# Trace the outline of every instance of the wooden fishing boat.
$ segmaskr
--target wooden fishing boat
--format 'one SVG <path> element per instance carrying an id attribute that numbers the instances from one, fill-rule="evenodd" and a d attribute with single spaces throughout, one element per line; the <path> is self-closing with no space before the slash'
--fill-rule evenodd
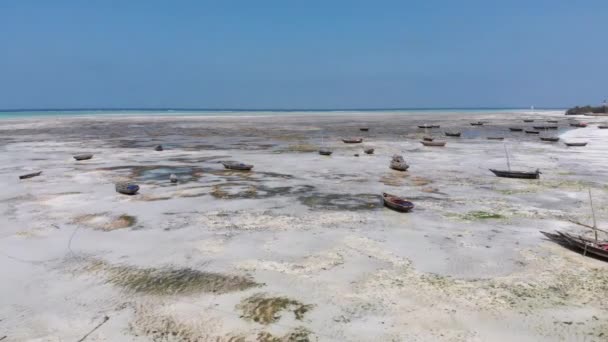
<path id="1" fill-rule="evenodd" d="M 542 130 L 549 129 L 545 126 L 534 126 L 532 127 L 536 130 Z"/>
<path id="2" fill-rule="evenodd" d="M 454 137 L 459 137 L 461 136 L 461 132 L 444 132 L 445 134 L 445 136 Z"/>
<path id="3" fill-rule="evenodd" d="M 405 170 L 406 172 L 409 167 L 409 166 L 405 161 L 401 155 L 393 155 L 392 159 L 389 166 L 391 169 L 404 172 Z"/>
<path id="4" fill-rule="evenodd" d="M 555 142 L 559 141 L 560 138 L 558 137 L 540 137 L 540 140 L 545 141 L 551 142 Z"/>
<path id="5" fill-rule="evenodd" d="M 334 152 L 326 148 L 320 148 L 318 152 L 320 155 L 329 156 Z"/>
<path id="6" fill-rule="evenodd" d="M 361 138 L 345 138 L 347 139 L 343 139 L 341 140 L 345 143 L 362 143 L 363 139 Z"/>
<path id="7" fill-rule="evenodd" d="M 541 133 L 539 131 L 529 130 L 525 130 L 525 133 L 530 134 L 537 134 Z"/>
<path id="8" fill-rule="evenodd" d="M 424 136 L 423 139 L 425 141 L 432 141 L 435 139 L 432 137 L 428 136 Z"/>
<path id="9" fill-rule="evenodd" d="M 553 123 L 557 124 L 558 122 L 558 120 L 548 120 L 545 122 L 549 123 Z"/>
<path id="10" fill-rule="evenodd" d="M 446 145 L 446 141 L 420 141 L 424 146 L 435 147 L 442 147 Z"/>
<path id="11" fill-rule="evenodd" d="M 565 142 L 565 145 L 571 147 L 582 147 L 587 145 L 587 142 Z"/>
<path id="12" fill-rule="evenodd" d="M 579 128 L 583 128 L 588 126 L 588 124 L 583 122 L 578 122 L 580 123 L 571 123 L 570 126 Z"/>
<path id="13" fill-rule="evenodd" d="M 81 154 L 77 155 L 74 155 L 73 158 L 78 161 L 87 160 L 91 159 L 93 156 L 93 154 Z"/>
<path id="14" fill-rule="evenodd" d="M 512 132 L 520 132 L 524 130 L 521 128 L 516 127 L 512 127 L 508 129 Z"/>
<path id="15" fill-rule="evenodd" d="M 383 193 L 382 196 L 384 205 L 389 208 L 399 212 L 409 212 L 414 208 L 414 204 L 412 202 L 391 194 Z"/>
<path id="16" fill-rule="evenodd" d="M 487 137 L 488 140 L 504 140 L 504 137 Z"/>
<path id="17" fill-rule="evenodd" d="M 484 123 L 480 121 L 476 122 L 471 122 L 470 125 L 473 126 L 482 126 Z"/>
<path id="18" fill-rule="evenodd" d="M 580 252 L 584 255 L 591 254 L 595 256 L 608 261 L 608 241 L 596 241 L 580 236 L 576 236 L 571 234 L 558 231 L 554 233 L 539 231 L 544 235 L 551 240 L 567 248 Z"/>
<path id="19" fill-rule="evenodd" d="M 370 155 L 374 153 L 375 149 L 373 148 L 365 148 L 364 150 L 364 154 L 365 153 Z"/>
<path id="20" fill-rule="evenodd" d="M 153 149 L 156 151 L 162 151 L 164 150 L 162 145 L 158 145 Z"/>
<path id="21" fill-rule="evenodd" d="M 531 172 L 525 171 L 520 171 L 504 170 L 488 169 L 498 177 L 509 178 L 532 179 L 537 179 L 539 178 L 541 173 L 538 169 L 535 171 Z"/>
<path id="22" fill-rule="evenodd" d="M 528 123 L 534 122 L 534 120 L 532 119 L 524 119 L 523 122 Z"/>
<path id="23" fill-rule="evenodd" d="M 439 128 L 440 128 L 440 125 L 431 125 L 426 124 L 422 125 L 418 125 L 418 128 L 424 129 Z"/>
<path id="24" fill-rule="evenodd" d="M 598 128 L 601 129 L 608 129 L 608 125 L 599 125 Z"/>
<path id="25" fill-rule="evenodd" d="M 138 185 L 131 183 L 125 182 L 115 183 L 115 188 L 117 192 L 122 194 L 129 195 L 133 195 L 137 193 L 139 191 L 140 187 Z"/>
<path id="26" fill-rule="evenodd" d="M 360 131 L 364 131 L 365 132 L 369 131 L 369 128 L 365 127 L 361 127 L 360 129 L 359 127 Z"/>
<path id="27" fill-rule="evenodd" d="M 222 164 L 226 169 L 242 171 L 247 171 L 251 170 L 254 166 L 249 164 L 245 164 L 240 162 L 230 161 L 223 161 Z"/>
<path id="28" fill-rule="evenodd" d="M 21 175 L 20 174 L 19 179 L 26 179 L 35 177 L 41 175 L 42 171 L 39 171 L 37 172 Z"/>

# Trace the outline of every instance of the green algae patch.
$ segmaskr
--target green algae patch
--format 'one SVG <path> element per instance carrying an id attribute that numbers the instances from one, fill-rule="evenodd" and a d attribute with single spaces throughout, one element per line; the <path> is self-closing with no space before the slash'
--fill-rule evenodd
<path id="1" fill-rule="evenodd" d="M 505 217 L 499 214 L 483 211 L 471 211 L 461 217 L 466 220 L 491 219 L 501 219 Z"/>
<path id="2" fill-rule="evenodd" d="M 282 312 L 287 311 L 292 312 L 297 320 L 302 320 L 307 312 L 313 308 L 313 305 L 306 305 L 295 300 L 284 297 L 269 297 L 263 294 L 256 294 L 243 300 L 236 308 L 242 312 L 241 317 L 265 325 L 278 321 L 281 317 Z"/>
<path id="3" fill-rule="evenodd" d="M 260 332 L 257 336 L 256 341 L 261 342 L 307 342 L 312 341 L 310 336 L 312 333 L 307 329 L 303 327 L 298 327 L 293 330 L 282 336 L 276 336 L 268 332 Z"/>
<path id="4" fill-rule="evenodd" d="M 107 274 L 107 282 L 133 292 L 152 295 L 169 295 L 203 293 L 225 293 L 245 290 L 260 285 L 248 277 L 201 271 L 190 268 L 141 268 L 125 265 L 111 265 L 103 261 L 96 260 L 87 264 L 84 271 Z"/>

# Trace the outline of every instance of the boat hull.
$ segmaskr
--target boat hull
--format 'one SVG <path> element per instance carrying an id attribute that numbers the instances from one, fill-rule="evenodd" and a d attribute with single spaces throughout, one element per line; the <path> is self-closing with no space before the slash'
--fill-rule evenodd
<path id="1" fill-rule="evenodd" d="M 537 179 L 541 176 L 539 171 L 532 172 L 520 171 L 518 171 L 498 170 L 492 169 L 488 169 L 498 177 L 509 178 L 530 179 Z"/>
<path id="2" fill-rule="evenodd" d="M 382 194 L 383 204 L 388 208 L 400 212 L 410 212 L 414 208 L 414 204 L 411 202 L 403 199 L 396 196 L 385 193 Z"/>

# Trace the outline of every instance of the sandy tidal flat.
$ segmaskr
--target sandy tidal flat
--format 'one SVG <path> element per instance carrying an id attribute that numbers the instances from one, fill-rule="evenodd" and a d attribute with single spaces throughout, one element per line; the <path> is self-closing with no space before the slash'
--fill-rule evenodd
<path id="1" fill-rule="evenodd" d="M 7 341 L 77 341 L 101 323 L 85 340 L 90 341 L 604 341 L 608 338 L 608 263 L 583 256 L 544 239 L 538 230 L 583 232 L 568 219 L 591 223 L 587 189 L 591 189 L 600 227 L 606 222 L 608 130 L 598 130 L 599 117 L 586 128 L 573 129 L 561 112 L 403 116 L 384 114 L 270 117 L 97 117 L 0 120 L 0 270 L 0 335 Z M 504 143 L 509 147 L 513 169 L 541 169 L 541 180 L 497 179 L 487 168 L 505 168 Z M 537 135 L 508 131 L 508 127 L 542 125 L 549 119 L 559 121 L 559 130 L 541 133 L 561 136 L 560 143 L 541 142 Z M 404 215 L 382 207 L 380 193 L 386 192 L 410 198 L 417 208 Z M 126 180 L 138 183 L 142 188 L 135 197 L 116 194 L 113 183 Z M 218 162 L 236 160 L 256 165 L 252 172 L 228 171 Z M 392 154 L 402 154 L 411 167 L 404 173 L 387 168 Z M 424 147 L 419 142 L 425 134 L 448 141 L 445 148 Z M 83 152 L 95 153 L 92 160 L 77 162 L 71 156 Z M 335 151 L 329 158 L 315 153 L 322 144 Z M 563 141 L 589 141 L 586 147 L 565 147 Z M 363 137 L 363 144 L 343 144 L 340 138 Z M 43 170 L 39 177 L 18 181 L 18 175 Z M 462 132 L 460 139 L 441 136 L 445 130 Z M 440 129 L 417 129 L 420 124 L 440 124 Z M 167 180 L 173 172 L 180 178 L 176 186 Z M 363 147 L 375 147 L 374 155 L 363 154 Z M 470 126 L 469 121 L 486 121 L 484 126 Z M 535 123 L 523 123 L 522 118 L 535 117 Z M 504 142 L 486 139 L 502 135 Z M 165 151 L 153 151 L 161 143 Z"/>

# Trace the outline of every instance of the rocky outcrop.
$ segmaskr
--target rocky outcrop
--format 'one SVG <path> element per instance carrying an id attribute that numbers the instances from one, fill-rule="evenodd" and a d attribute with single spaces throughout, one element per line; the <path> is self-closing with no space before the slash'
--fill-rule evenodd
<path id="1" fill-rule="evenodd" d="M 590 113 L 593 114 L 601 114 L 608 113 L 608 106 L 596 106 L 598 107 L 587 106 L 589 105 L 581 107 L 577 106 L 573 108 L 571 108 L 566 111 L 566 115 L 588 114 Z"/>

